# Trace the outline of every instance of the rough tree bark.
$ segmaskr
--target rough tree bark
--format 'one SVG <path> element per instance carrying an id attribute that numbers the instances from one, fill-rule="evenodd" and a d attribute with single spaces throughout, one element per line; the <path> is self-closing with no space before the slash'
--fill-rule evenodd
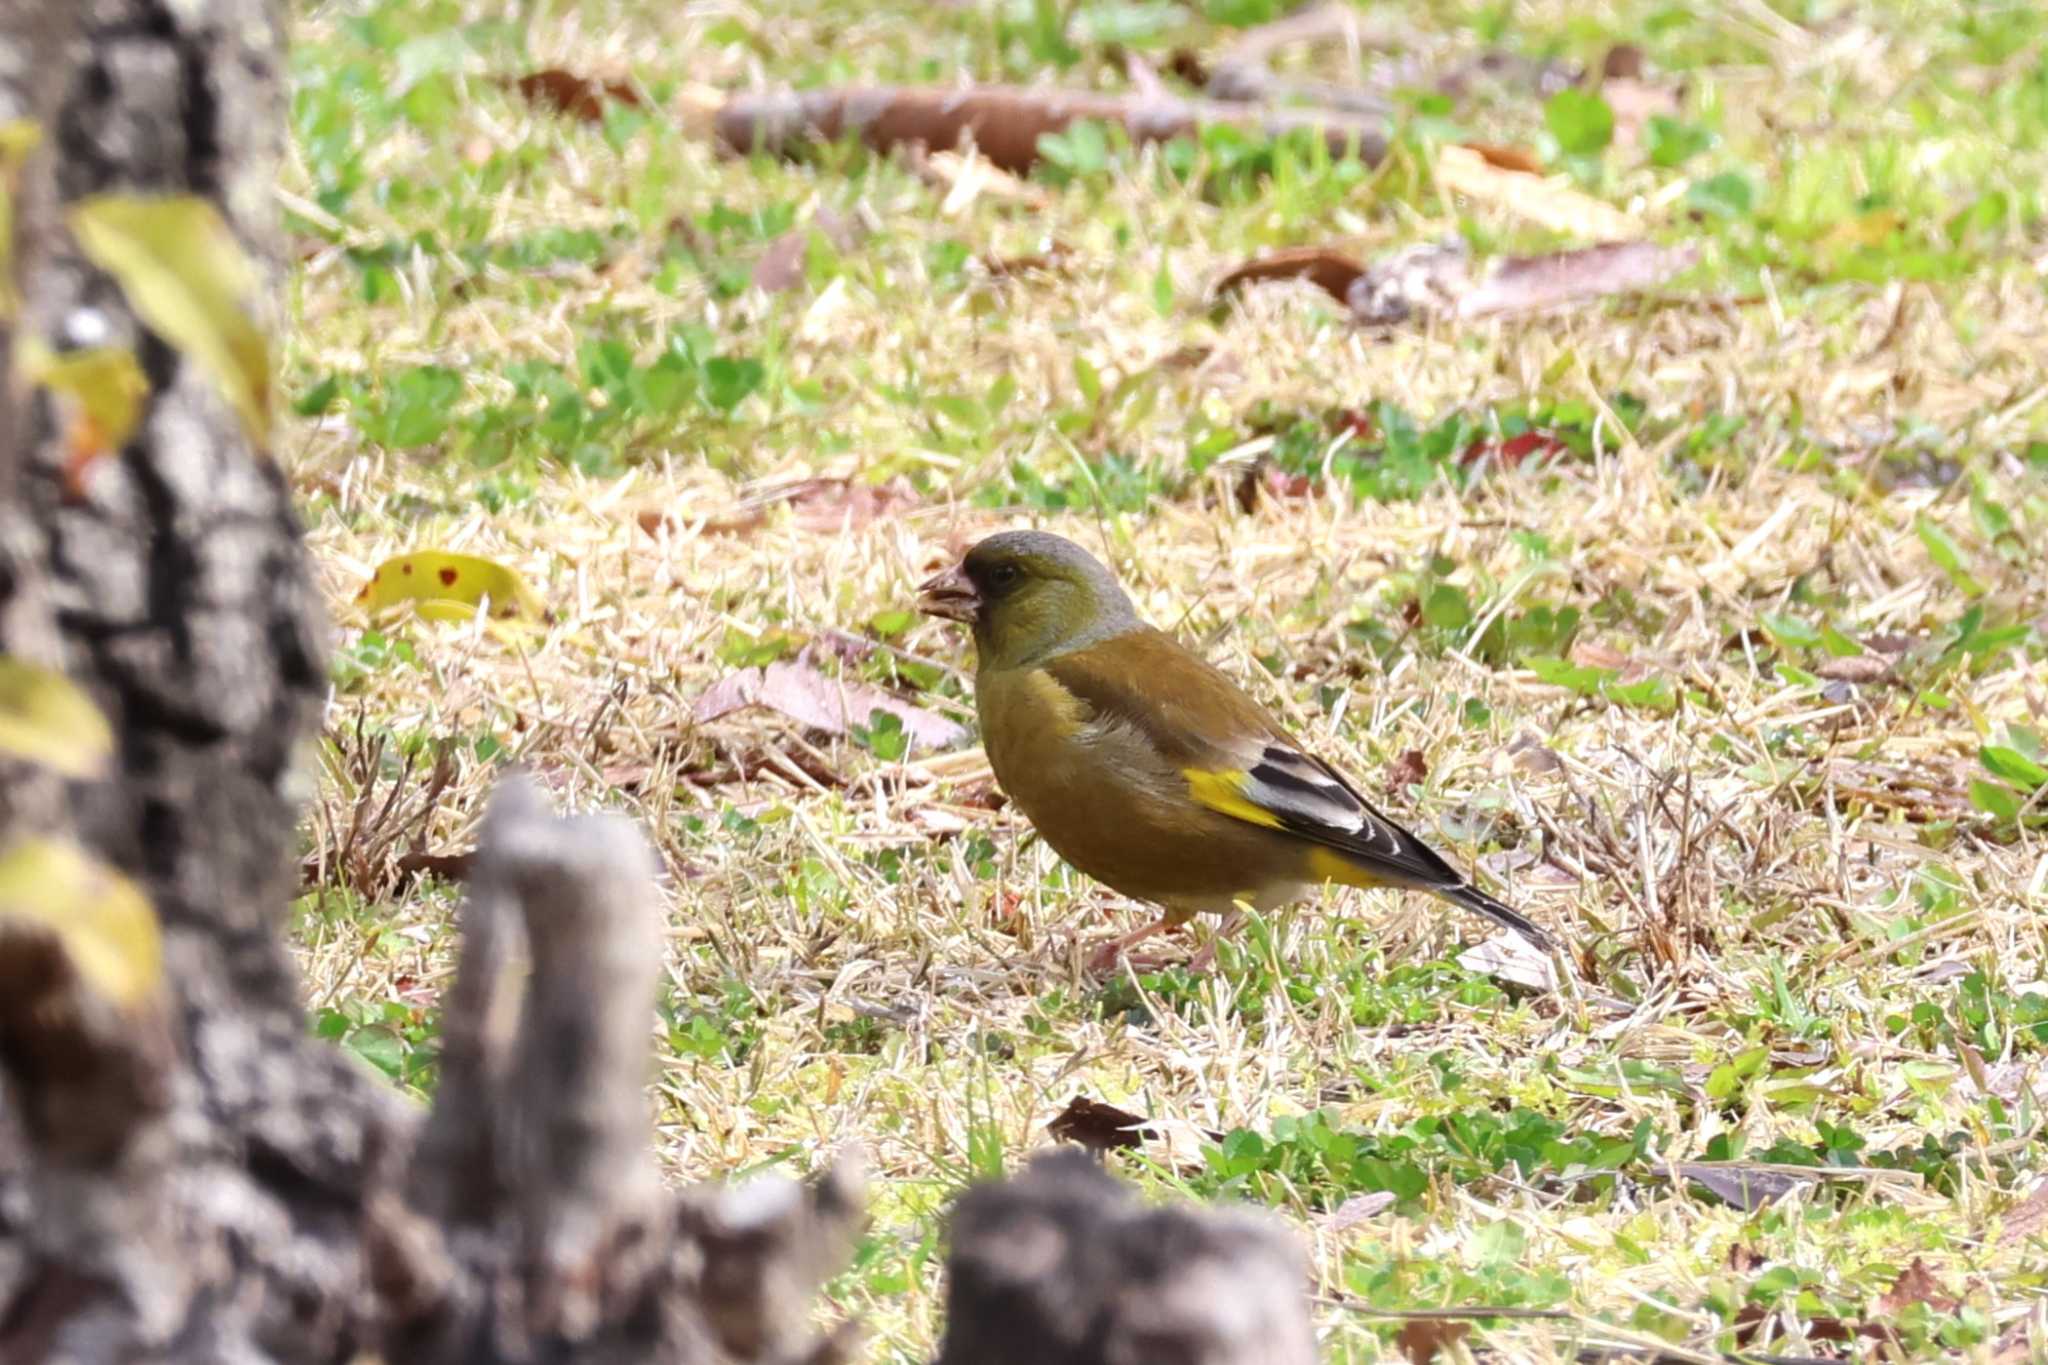
<path id="1" fill-rule="evenodd" d="M 513 782 L 493 798 L 467 903 L 437 1101 L 425 1116 L 306 1029 L 283 933 L 301 766 L 323 700 L 325 627 L 284 478 L 200 371 L 140 323 L 117 285 L 82 259 L 62 226 L 65 206 L 93 193 L 188 194 L 210 198 L 274 282 L 279 266 L 271 191 L 283 130 L 280 17 L 272 0 L 0 0 L 0 120 L 33 119 L 45 139 L 13 195 L 18 311 L 0 330 L 0 375 L 19 337 L 133 349 L 151 384 L 142 423 L 123 449 L 75 470 L 46 397 L 0 383 L 0 652 L 58 666 L 86 689 L 111 721 L 118 752 L 104 779 L 71 781 L 0 758 L 0 844 L 28 833 L 71 838 L 145 890 L 164 932 L 163 987 L 124 1007 L 95 996 L 55 940 L 0 911 L 0 1362 L 348 1362 L 365 1355 L 401 1365 L 504 1361 L 826 1362 L 846 1358 L 851 1335 L 813 1336 L 807 1301 L 844 1261 L 862 1221 L 859 1174 L 842 1164 L 806 1188 L 780 1181 L 663 1193 L 651 1163 L 644 1085 L 659 930 L 653 859 L 636 830 L 614 819 L 556 820 L 530 787 Z M 1312 1357 L 1293 1251 L 1237 1217 L 1136 1210 L 1107 1196 L 1101 1174 L 1054 1165 L 965 1203 L 957 1230 L 947 1360 L 1295 1365 Z"/>
<path id="2" fill-rule="evenodd" d="M 293 1340 L 338 1352 L 363 1299 L 351 1223 L 373 1135 L 404 1108 L 331 1050 L 308 1045 L 278 924 L 286 903 L 293 749 L 316 721 L 324 682 L 319 612 L 282 476 L 247 444 L 232 413 L 195 368 L 139 325 L 116 284 L 81 260 L 61 225 L 64 206 L 94 192 L 189 193 L 213 198 L 258 261 L 276 262 L 270 195 L 283 127 L 277 16 L 258 0 L 180 4 L 95 0 L 76 6 L 15 1 L 0 12 L 0 91 L 5 117 L 34 120 L 44 137 L 16 195 L 17 331 L 64 345 L 119 344 L 135 352 L 154 390 L 141 429 L 78 490 L 67 486 L 63 443 L 47 403 L 9 389 L 0 647 L 55 663 L 84 684 L 114 726 L 118 758 L 107 780 L 71 783 L 11 812 L 14 825 L 65 832 L 144 887 L 163 926 L 167 995 L 134 1018 L 90 1017 L 43 946 L 10 934 L 8 1010 L 0 1040 L 13 1115 L 0 1232 L 16 1244 L 0 1358 L 112 1358 L 174 1347 L 196 1358 Z M 84 1077 L 91 1095 L 53 1105 L 50 1090 Z M 69 996 L 79 1017 L 63 1030 L 43 1027 Z"/>
<path id="3" fill-rule="evenodd" d="M 1143 1207 L 1084 1154 L 1070 1151 L 1039 1158 L 1016 1182 L 970 1189 L 953 1214 L 948 1300 L 950 1326 L 937 1365 L 1160 1365 L 1310 1365 L 1316 1352 L 1301 1296 L 1305 1273 L 1298 1248 L 1264 1215 Z"/>

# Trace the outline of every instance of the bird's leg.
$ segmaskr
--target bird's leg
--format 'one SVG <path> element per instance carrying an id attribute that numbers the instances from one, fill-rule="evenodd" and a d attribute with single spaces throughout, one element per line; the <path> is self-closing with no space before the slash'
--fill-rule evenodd
<path id="1" fill-rule="evenodd" d="M 1093 952 L 1087 962 L 1087 969 L 1092 973 L 1103 973 L 1113 971 L 1132 946 L 1185 924 L 1188 917 L 1169 912 L 1138 929 L 1116 937 L 1104 943 Z M 1168 964 L 1166 959 L 1144 958 L 1131 958 L 1132 965 L 1143 968 L 1152 968 Z"/>
<path id="2" fill-rule="evenodd" d="M 1233 937 L 1241 930 L 1246 918 L 1244 910 L 1234 907 L 1224 916 L 1214 933 L 1187 963 L 1188 971 L 1201 973 L 1214 967 L 1220 943 Z"/>

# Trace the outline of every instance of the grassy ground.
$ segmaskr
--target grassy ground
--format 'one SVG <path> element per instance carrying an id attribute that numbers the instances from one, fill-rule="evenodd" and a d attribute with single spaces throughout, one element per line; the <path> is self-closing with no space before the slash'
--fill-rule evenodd
<path id="1" fill-rule="evenodd" d="M 1397 148 L 1379 171 L 1223 137 L 1161 155 L 1081 139 L 1035 181 L 1042 203 L 985 193 L 962 205 L 906 163 L 839 148 L 800 165 L 722 158 L 666 111 L 685 85 L 1034 78 L 1119 89 L 1107 44 L 1213 54 L 1261 2 L 782 6 L 367 1 L 302 7 L 295 18 L 291 387 L 302 412 L 289 460 L 341 630 L 298 932 L 319 1027 L 425 1093 L 459 889 L 398 860 L 465 849 L 493 775 L 524 762 L 569 806 L 622 808 L 644 823 L 673 875 L 656 1097 L 662 1153 L 675 1178 L 811 1164 L 846 1141 L 873 1155 L 876 1222 L 832 1302 L 869 1320 L 875 1360 L 922 1360 L 938 1330 L 943 1208 L 965 1181 L 1016 1166 L 1076 1093 L 1158 1119 L 1163 1136 L 1111 1162 L 1147 1190 L 1270 1205 L 1310 1247 L 1328 1359 L 1401 1358 L 1389 1309 L 1504 1305 L 1561 1314 L 1489 1321 L 1462 1344 L 1563 1359 L 1584 1341 L 1647 1340 L 1822 1354 L 1832 1333 L 1872 1324 L 1859 1349 L 2024 1359 L 2045 1311 L 2037 1074 L 2048 1040 L 2042 770 L 2044 444 L 2048 21 L 2030 5 L 1533 3 L 1408 5 Z M 1028 523 L 1063 531 L 1112 560 L 1152 619 L 1198 641 L 1371 792 L 1577 946 L 1586 980 L 1627 1010 L 1524 993 L 1455 964 L 1485 927 L 1414 896 L 1342 894 L 1255 925 L 1211 973 L 1084 974 L 1090 944 L 1140 915 L 1067 870 L 995 801 L 978 749 L 904 757 L 890 732 L 831 738 L 755 710 L 696 725 L 692 701 L 737 666 L 799 658 L 969 718 L 968 652 L 954 629 L 910 616 L 913 584 L 983 532 Z M 1462 136 L 1537 147 L 1658 240 L 1697 243 L 1701 265 L 1656 298 L 1531 320 L 1360 332 L 1307 286 L 1271 286 L 1212 307 L 1207 284 L 1255 250 L 1344 239 L 1368 254 L 1462 230 L 1483 253 L 1567 244 L 1432 184 L 1432 145 Z M 1566 155 L 1520 76 L 1429 95 L 1432 78 L 1489 51 L 1594 67 L 1614 42 L 1639 44 L 1681 112 L 1605 153 Z M 531 639 L 431 621 L 371 626 L 350 599 L 384 556 L 430 546 L 490 555 L 523 571 L 555 616 Z M 533 110 L 502 79 L 550 65 L 635 78 L 657 103 L 590 124 Z M 1702 1160 L 1828 1170 L 1751 1212 L 1676 1169 Z M 748 284 L 770 242 L 803 227 L 801 281 L 772 295 Z M 1546 455 L 1506 468 L 1499 441 L 1529 430 Z M 1886 1293 L 1922 1257 L 1939 1293 Z"/>

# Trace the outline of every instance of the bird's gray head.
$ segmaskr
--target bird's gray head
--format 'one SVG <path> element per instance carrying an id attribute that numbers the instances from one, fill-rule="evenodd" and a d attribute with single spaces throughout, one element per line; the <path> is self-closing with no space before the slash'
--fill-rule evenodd
<path id="1" fill-rule="evenodd" d="M 970 623 L 983 666 L 1023 664 L 1125 632 L 1139 624 L 1135 610 L 1109 569 L 1077 544 L 1042 531 L 1010 531 L 985 538 L 968 551 L 959 566 L 922 584 L 920 608 L 929 614 Z"/>

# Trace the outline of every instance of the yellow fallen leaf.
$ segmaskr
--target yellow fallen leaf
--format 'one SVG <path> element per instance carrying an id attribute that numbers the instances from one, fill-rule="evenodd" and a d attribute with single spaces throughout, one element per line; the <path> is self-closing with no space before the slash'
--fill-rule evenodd
<path id="1" fill-rule="evenodd" d="M 19 304 L 14 285 L 11 254 L 13 241 L 12 205 L 20 168 L 41 139 L 40 126 L 32 120 L 16 119 L 0 123 L 0 319 L 11 318 Z"/>
<path id="2" fill-rule="evenodd" d="M 1638 236 L 1638 225 L 1625 213 L 1572 187 L 1564 177 L 1546 177 L 1493 165 L 1481 153 L 1463 145 L 1445 144 L 1439 148 L 1435 171 L 1438 184 L 1445 189 L 1496 206 L 1550 230 L 1595 242 Z"/>
<path id="3" fill-rule="evenodd" d="M 26 378 L 67 398 L 84 421 L 74 425 L 71 444 L 73 456 L 90 456 L 117 450 L 124 446 L 141 418 L 142 404 L 150 391 L 148 381 L 133 353 L 124 347 L 95 347 L 57 353 L 38 338 L 23 338 L 17 349 L 18 365 Z"/>
<path id="4" fill-rule="evenodd" d="M 151 329 L 199 364 L 235 408 L 254 444 L 268 451 L 271 417 L 271 369 L 268 339 L 245 307 L 257 284 L 256 271 L 213 203 L 193 196 L 147 197 L 104 195 L 81 200 L 68 214 L 72 232 L 86 256 L 117 280 L 133 307 Z"/>
<path id="5" fill-rule="evenodd" d="M 160 986 L 163 972 L 159 924 L 150 902 L 136 885 L 69 843 L 51 839 L 25 839 L 0 852 L 0 937 L 22 928 L 46 933 L 57 940 L 78 976 L 99 995 L 124 1008 L 140 1002 Z"/>
<path id="6" fill-rule="evenodd" d="M 106 718 L 80 688 L 62 673 L 15 657 L 0 655 L 0 753 L 44 766 L 71 778 L 90 778 L 101 772 L 114 747 L 114 737 Z"/>
<path id="7" fill-rule="evenodd" d="M 488 599 L 490 617 L 537 622 L 546 618 L 545 606 L 515 570 L 488 559 L 469 555 L 429 550 L 397 555 L 381 563 L 355 599 L 375 614 L 409 602 L 421 616 L 439 620 L 471 620 L 479 606 Z"/>

